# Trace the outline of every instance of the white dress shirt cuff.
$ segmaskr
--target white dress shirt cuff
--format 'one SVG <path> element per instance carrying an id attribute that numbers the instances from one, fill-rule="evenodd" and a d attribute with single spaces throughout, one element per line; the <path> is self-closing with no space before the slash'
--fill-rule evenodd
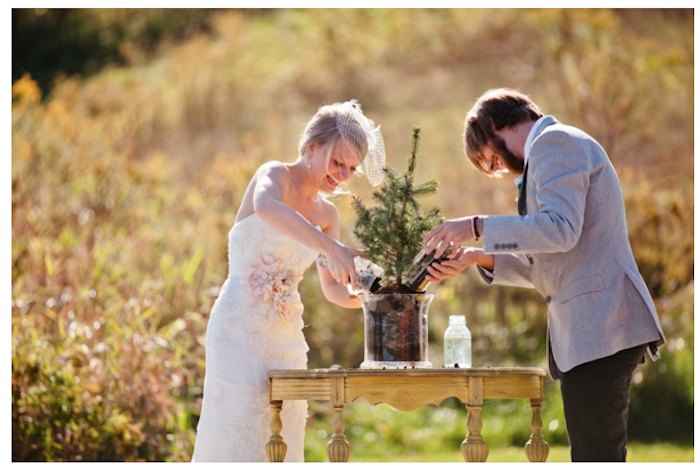
<path id="1" fill-rule="evenodd" d="M 484 268 L 480 266 L 477 266 L 477 269 L 482 278 L 487 284 L 491 284 L 493 281 L 495 277 L 494 272 Z"/>

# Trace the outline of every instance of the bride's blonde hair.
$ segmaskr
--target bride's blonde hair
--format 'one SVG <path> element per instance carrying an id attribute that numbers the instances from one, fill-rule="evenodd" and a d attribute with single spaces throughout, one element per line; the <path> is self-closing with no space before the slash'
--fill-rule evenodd
<path id="1" fill-rule="evenodd" d="M 357 172 L 365 174 L 372 185 L 377 186 L 383 179 L 383 171 L 386 158 L 383 139 L 379 127 L 375 127 L 374 122 L 365 117 L 357 100 L 354 99 L 346 102 L 322 106 L 307 124 L 299 140 L 298 148 L 300 156 L 304 156 L 310 145 L 314 143 L 325 144 L 327 148 L 325 163 L 327 168 L 330 160 L 330 156 L 337 141 L 342 140 L 347 146 L 355 151 L 361 163 Z"/>

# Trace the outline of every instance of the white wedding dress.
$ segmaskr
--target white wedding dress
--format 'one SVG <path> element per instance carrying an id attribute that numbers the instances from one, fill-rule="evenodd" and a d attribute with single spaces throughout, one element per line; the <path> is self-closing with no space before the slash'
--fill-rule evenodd
<path id="1" fill-rule="evenodd" d="M 315 259 L 318 253 L 274 229 L 254 213 L 235 224 L 229 234 L 229 274 L 212 309 L 206 336 L 206 368 L 202 409 L 192 461 L 205 462 L 250 462 L 267 461 L 265 446 L 271 434 L 267 371 L 275 369 L 306 369 L 308 348 L 303 333 L 302 306 L 297 288 L 304 271 Z M 307 401 L 284 401 L 281 414 L 283 425 L 282 436 L 288 447 L 285 461 L 304 462 L 304 435 L 307 411 Z"/>

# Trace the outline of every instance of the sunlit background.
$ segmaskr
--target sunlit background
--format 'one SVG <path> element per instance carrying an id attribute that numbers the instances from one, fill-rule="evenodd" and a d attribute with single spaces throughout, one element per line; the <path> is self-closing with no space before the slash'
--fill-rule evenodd
<path id="1" fill-rule="evenodd" d="M 621 179 L 633 252 L 654 299 L 668 342 L 659 361 L 639 367 L 632 383 L 629 427 L 631 460 L 693 461 L 694 358 L 693 222 L 694 10 L 386 9 L 354 10 L 12 9 L 12 460 L 129 460 L 190 461 L 202 395 L 205 330 L 209 312 L 227 273 L 227 236 L 249 178 L 263 161 L 295 161 L 300 131 L 320 105 L 355 98 L 382 129 L 391 166 L 404 169 L 413 124 L 423 128 L 416 180 L 438 179 L 441 188 L 423 205 L 439 207 L 446 216 L 516 213 L 513 178 L 489 179 L 471 167 L 462 152 L 461 132 L 464 115 L 480 94 L 493 87 L 514 87 L 530 95 L 545 113 L 590 132 L 606 149 Z M 442 337 L 450 314 L 465 314 L 474 342 L 474 366 L 545 366 L 545 302 L 534 290 L 486 287 L 473 269 L 430 289 L 436 296 L 429 313 L 429 360 L 442 366 Z M 351 461 L 460 461 L 459 444 L 466 434 L 464 406 L 452 399 L 408 413 L 360 402 L 346 409 L 346 433 L 352 446 Z M 301 284 L 310 367 L 358 367 L 364 357 L 362 311 L 341 309 L 324 300 L 313 266 Z M 517 447 L 517 455 L 503 460 L 526 461 L 521 448 L 530 434 L 527 402 L 486 402 L 483 435 L 492 453 Z M 558 383 L 545 381 L 544 438 L 568 460 L 567 442 Z M 311 402 L 306 445 L 307 461 L 323 461 L 330 432 L 327 404 Z M 352 199 L 342 195 L 334 200 L 341 214 L 342 241 L 354 246 Z M 371 188 L 363 178 L 348 184 L 353 193 L 370 200 Z"/>

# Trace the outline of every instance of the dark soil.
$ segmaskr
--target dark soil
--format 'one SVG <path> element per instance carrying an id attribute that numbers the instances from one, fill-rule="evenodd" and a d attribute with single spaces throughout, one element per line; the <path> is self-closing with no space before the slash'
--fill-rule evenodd
<path id="1" fill-rule="evenodd" d="M 415 291 L 406 285 L 404 284 L 398 286 L 395 284 L 390 284 L 392 285 L 383 286 L 371 294 L 424 294 L 424 291 L 419 293 Z"/>

